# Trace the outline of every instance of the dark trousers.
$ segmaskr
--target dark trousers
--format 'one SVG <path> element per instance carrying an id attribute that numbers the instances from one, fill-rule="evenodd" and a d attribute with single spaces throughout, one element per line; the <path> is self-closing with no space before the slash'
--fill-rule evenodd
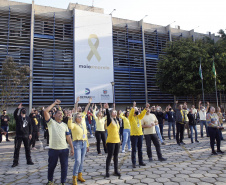
<path id="1" fill-rule="evenodd" d="M 158 138 L 156 134 L 150 134 L 146 135 L 143 136 L 145 136 L 147 151 L 148 158 L 152 158 L 151 142 L 152 141 L 156 149 L 157 154 L 158 158 L 162 158 L 162 156 L 159 142 Z"/>
<path id="2" fill-rule="evenodd" d="M 217 147 L 217 151 L 221 150 L 220 149 L 221 140 L 220 137 L 219 129 L 211 127 L 208 127 L 208 131 L 210 138 L 210 145 L 213 153 L 215 151 L 214 149 L 215 139 L 216 141 Z"/>
<path id="3" fill-rule="evenodd" d="M 184 124 L 178 123 L 177 121 L 176 126 L 176 139 L 177 143 L 179 143 L 183 142 L 184 132 Z"/>
<path id="4" fill-rule="evenodd" d="M 6 142 L 8 139 L 8 126 L 1 126 L 1 127 L 6 133 Z M 2 140 L 2 134 L 0 132 L 0 143 Z"/>
<path id="5" fill-rule="evenodd" d="M 59 150 L 49 149 L 48 156 L 49 154 L 48 165 L 48 181 L 53 181 L 53 177 L 54 171 L 58 161 L 58 157 L 60 159 L 61 169 L 61 183 L 65 183 L 66 182 L 68 166 L 68 161 L 69 149 L 65 149 Z"/>
<path id="6" fill-rule="evenodd" d="M 123 127 L 120 127 L 120 139 L 122 143 L 123 140 Z"/>
<path id="7" fill-rule="evenodd" d="M 120 147 L 120 143 L 107 143 L 107 148 L 108 154 L 106 160 L 106 173 L 110 172 L 109 171 L 110 163 L 113 156 L 114 156 L 114 171 L 117 172 L 118 172 L 118 155 Z"/>
<path id="8" fill-rule="evenodd" d="M 14 142 L 15 146 L 14 153 L 14 159 L 13 163 L 16 164 L 18 164 L 19 156 L 19 155 L 20 150 L 21 146 L 22 141 L 24 145 L 26 158 L 27 162 L 31 162 L 30 147 L 30 143 L 29 136 L 16 136 Z"/>
<path id="9" fill-rule="evenodd" d="M 159 124 L 160 131 L 162 138 L 164 138 L 163 133 L 163 124 Z"/>
<path id="10" fill-rule="evenodd" d="M 132 151 L 131 155 L 132 163 L 135 164 L 136 164 L 136 147 L 138 150 L 138 155 L 139 163 L 143 163 L 142 150 L 143 135 L 139 136 L 131 136 Z"/>
<path id="11" fill-rule="evenodd" d="M 35 144 L 38 137 L 38 132 L 33 132 L 32 134 L 32 138 L 30 144 L 30 146 L 35 147 Z"/>
<path id="12" fill-rule="evenodd" d="M 107 153 L 106 143 L 105 132 L 106 131 L 97 131 L 96 130 L 95 135 L 97 142 L 97 151 L 99 155 L 101 152 L 100 147 L 100 143 L 102 139 L 102 141 L 105 153 Z"/>

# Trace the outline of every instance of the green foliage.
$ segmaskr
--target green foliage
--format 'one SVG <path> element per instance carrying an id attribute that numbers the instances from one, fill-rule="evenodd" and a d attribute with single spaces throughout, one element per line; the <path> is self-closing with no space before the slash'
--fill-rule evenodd
<path id="1" fill-rule="evenodd" d="M 14 118 L 13 114 L 8 114 L 9 118 L 10 118 L 9 125 L 9 131 L 16 131 L 16 122 Z"/>
<path id="2" fill-rule="evenodd" d="M 29 90 L 29 82 L 31 78 L 29 77 L 30 71 L 29 66 L 23 65 L 25 66 L 19 66 L 18 63 L 14 62 L 13 58 L 8 56 L 2 64 L 2 69 L 0 75 L 1 79 L 0 83 L 1 91 L 1 109 L 5 108 L 9 105 L 13 105 L 17 103 L 22 101 L 26 96 L 25 96 Z"/>
<path id="3" fill-rule="evenodd" d="M 161 91 L 172 94 L 178 96 L 196 96 L 202 93 L 202 82 L 199 75 L 200 57 L 202 61 L 202 72 L 203 74 L 205 91 L 210 92 L 214 90 L 214 82 L 213 77 L 211 72 L 212 68 L 212 62 L 211 64 L 212 57 L 207 50 L 213 45 L 210 41 L 206 40 L 198 40 L 194 42 L 190 39 L 182 39 L 173 43 L 169 43 L 165 50 L 166 51 L 166 55 L 161 56 L 160 60 L 158 64 L 158 71 L 156 75 L 157 80 L 157 84 Z"/>

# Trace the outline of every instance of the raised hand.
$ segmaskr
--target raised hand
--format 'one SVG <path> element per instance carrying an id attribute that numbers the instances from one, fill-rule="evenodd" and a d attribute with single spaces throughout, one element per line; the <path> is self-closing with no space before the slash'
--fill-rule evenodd
<path id="1" fill-rule="evenodd" d="M 136 102 L 134 100 L 133 105 L 133 107 L 136 107 Z"/>
<path id="2" fill-rule="evenodd" d="M 76 102 L 79 102 L 80 101 L 80 97 L 77 97 Z"/>
<path id="3" fill-rule="evenodd" d="M 199 101 L 199 105 L 203 102 Z"/>
<path id="4" fill-rule="evenodd" d="M 119 110 L 119 114 L 123 113 L 121 112 L 123 111 Z"/>
<path id="5" fill-rule="evenodd" d="M 209 102 L 207 102 L 208 107 L 209 106 Z"/>
<path id="6" fill-rule="evenodd" d="M 55 99 L 55 104 L 59 105 L 61 102 L 61 101 L 57 99 L 56 101 Z"/>
<path id="7" fill-rule="evenodd" d="M 174 103 L 178 104 L 178 100 Z"/>
<path id="8" fill-rule="evenodd" d="M 96 111 L 97 107 L 96 104 L 95 104 L 94 108 Z"/>
<path id="9" fill-rule="evenodd" d="M 146 108 L 149 108 L 150 106 L 150 104 L 148 103 L 146 103 Z"/>
<path id="10" fill-rule="evenodd" d="M 92 101 L 92 98 L 89 98 L 89 103 L 93 102 Z"/>
<path id="11" fill-rule="evenodd" d="M 21 109 L 23 107 L 21 102 L 18 107 L 18 109 Z"/>
<path id="12" fill-rule="evenodd" d="M 71 119 L 72 119 L 72 113 L 70 112 L 68 112 L 68 118 Z"/>

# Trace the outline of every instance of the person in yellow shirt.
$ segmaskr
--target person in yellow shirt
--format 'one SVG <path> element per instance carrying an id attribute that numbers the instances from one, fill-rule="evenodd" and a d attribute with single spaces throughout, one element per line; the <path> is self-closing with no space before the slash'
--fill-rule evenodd
<path id="1" fill-rule="evenodd" d="M 131 139 L 132 149 L 131 158 L 133 166 L 133 168 L 136 168 L 136 150 L 138 147 L 138 151 L 139 165 L 141 166 L 145 166 L 147 165 L 143 162 L 142 151 L 143 134 L 142 130 L 141 121 L 145 115 L 147 110 L 150 106 L 147 102 L 146 107 L 139 115 L 138 109 L 136 106 L 136 102 L 133 103 L 133 107 L 131 110 L 128 118 L 131 126 Z"/>
<path id="2" fill-rule="evenodd" d="M 101 154 L 100 145 L 101 139 L 103 144 L 103 145 L 105 153 L 107 153 L 106 143 L 105 132 L 105 123 L 106 117 L 103 117 L 102 109 L 100 108 L 99 112 L 98 112 L 96 116 L 96 113 L 97 107 L 95 104 L 95 107 L 93 111 L 93 118 L 95 119 L 96 123 L 96 128 L 95 135 L 97 142 L 97 150 L 98 154 Z"/>
<path id="3" fill-rule="evenodd" d="M 128 118 L 129 114 L 128 110 L 127 112 L 122 112 L 120 109 L 119 114 L 120 114 L 119 116 L 123 121 L 124 128 L 123 131 L 123 136 L 122 149 L 122 153 L 125 153 L 125 147 L 126 143 L 128 147 L 128 151 L 131 151 L 130 133 L 130 127 L 131 129 L 130 123 Z"/>
<path id="4" fill-rule="evenodd" d="M 73 171 L 73 185 L 77 185 L 77 179 L 82 182 L 85 182 L 85 179 L 82 177 L 83 165 L 84 160 L 86 152 L 90 151 L 89 150 L 89 145 L 87 136 L 87 132 L 86 123 L 83 121 L 85 116 L 83 113 L 83 115 L 79 112 L 78 112 L 73 115 L 73 121 L 72 118 L 72 114 L 69 115 L 68 124 L 69 129 L 71 129 L 73 141 L 74 151 L 74 155 L 75 161 Z M 87 111 L 89 107 L 92 100 L 90 97 L 89 102 L 86 107 L 86 109 Z"/>
<path id="5" fill-rule="evenodd" d="M 118 155 L 120 147 L 120 141 L 119 130 L 120 128 L 118 120 L 116 119 L 117 115 L 117 112 L 114 108 L 112 111 L 110 116 L 110 114 L 108 108 L 109 110 L 109 108 L 108 104 L 104 104 L 104 108 L 106 109 L 107 121 L 107 129 L 108 133 L 107 142 L 106 140 L 107 145 L 108 155 L 106 161 L 106 177 L 108 177 L 110 176 L 109 171 L 110 163 L 113 156 L 114 156 L 114 175 L 117 176 L 121 176 L 121 175 L 118 170 Z"/>

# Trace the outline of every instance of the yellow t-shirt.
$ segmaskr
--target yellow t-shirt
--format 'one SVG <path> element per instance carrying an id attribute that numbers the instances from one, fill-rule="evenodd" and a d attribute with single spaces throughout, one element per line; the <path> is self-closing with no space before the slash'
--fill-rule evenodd
<path id="1" fill-rule="evenodd" d="M 87 146 L 89 146 L 87 135 L 87 131 L 86 124 L 85 125 L 82 121 L 81 124 L 74 123 L 73 124 L 71 119 L 68 120 L 68 121 L 68 127 L 71 129 L 73 141 L 78 140 L 87 141 Z"/>
<path id="2" fill-rule="evenodd" d="M 151 125 L 151 123 L 155 123 L 159 121 L 158 120 L 156 116 L 154 114 L 150 113 L 148 116 L 147 113 L 141 121 L 141 124 L 144 125 Z M 143 128 L 144 135 L 152 134 L 156 134 L 155 126 L 153 126 L 149 128 Z"/>
<path id="3" fill-rule="evenodd" d="M 134 115 L 135 110 L 133 107 L 131 110 L 128 119 L 129 117 L 129 121 L 131 126 L 131 134 L 129 135 L 134 136 L 138 136 L 143 135 L 141 123 L 141 118 L 142 120 L 145 115 L 147 111 L 146 110 L 145 108 L 139 115 L 135 116 Z"/>
<path id="4" fill-rule="evenodd" d="M 96 110 L 93 111 L 93 116 L 96 122 L 96 131 L 105 131 L 105 126 L 104 128 L 105 124 L 106 117 L 103 117 L 99 119 L 96 115 Z"/>
<path id="5" fill-rule="evenodd" d="M 57 122 L 51 118 L 49 122 L 47 123 L 48 127 L 49 137 L 49 147 L 52 149 L 59 150 L 63 149 L 67 149 L 68 147 L 67 143 L 66 142 L 66 135 L 70 135 L 68 127 L 65 123 L 62 122 L 60 123 Z"/>
<path id="6" fill-rule="evenodd" d="M 131 129 L 130 123 L 128 118 L 123 115 L 123 111 L 120 115 L 120 117 L 123 121 L 124 127 L 124 129 Z"/>
<path id="7" fill-rule="evenodd" d="M 182 111 L 183 113 L 183 119 L 185 120 L 182 120 L 188 122 L 189 120 L 187 114 L 189 113 L 188 110 L 183 109 Z"/>
<path id="8" fill-rule="evenodd" d="M 106 142 L 107 143 L 120 143 L 119 132 L 120 127 L 118 121 L 115 122 L 112 118 L 112 121 L 108 127 L 107 126 L 108 136 Z"/>

